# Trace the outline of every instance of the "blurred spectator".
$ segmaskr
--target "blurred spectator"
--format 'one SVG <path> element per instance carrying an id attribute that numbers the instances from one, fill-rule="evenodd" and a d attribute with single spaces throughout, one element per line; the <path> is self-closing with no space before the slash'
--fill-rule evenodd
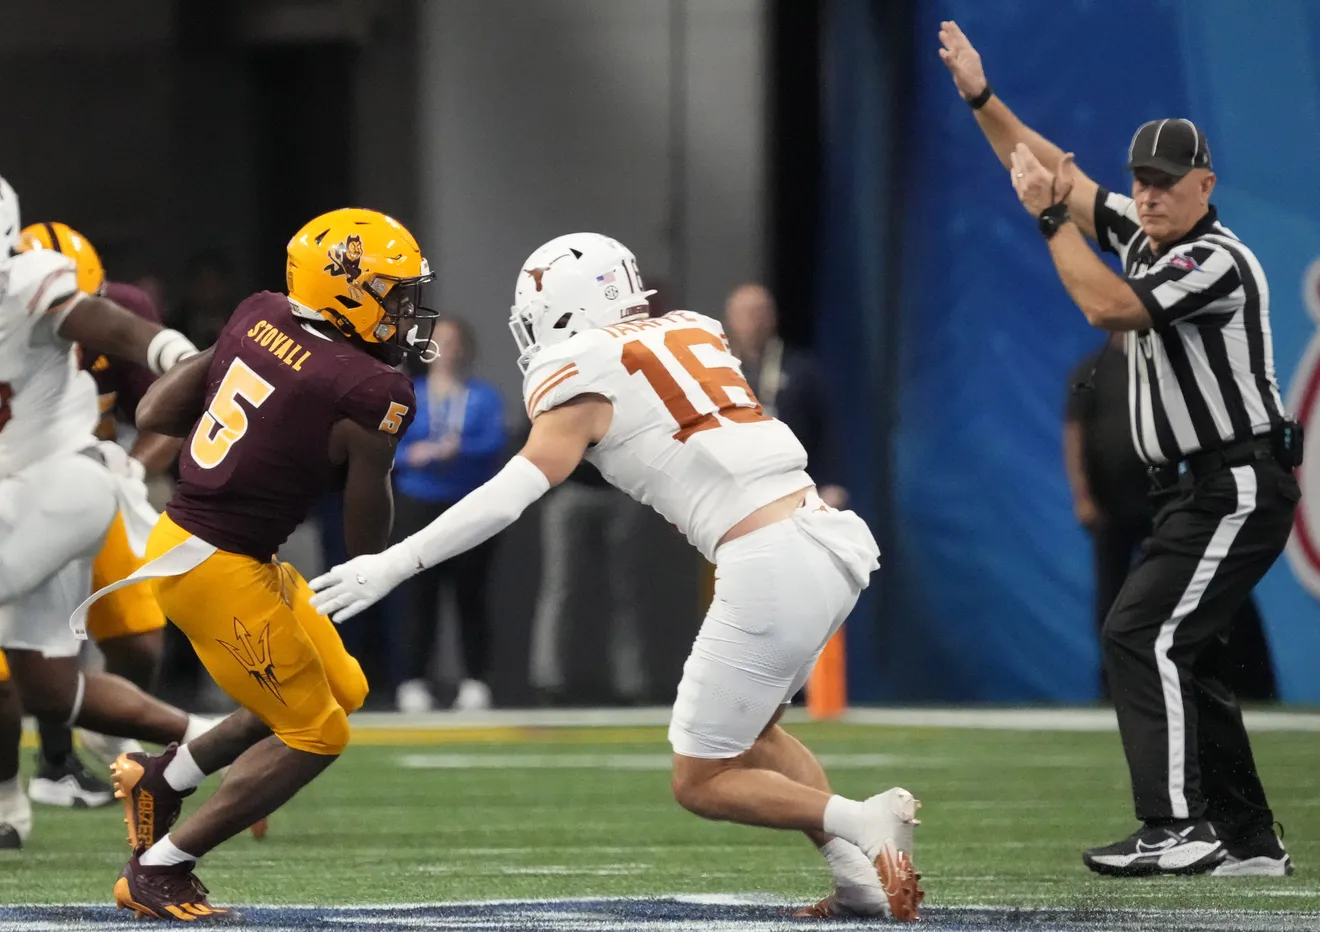
<path id="1" fill-rule="evenodd" d="M 588 593 L 597 598 L 600 579 L 606 580 L 610 604 L 605 608 L 610 626 L 605 658 L 614 701 L 629 704 L 642 700 L 647 687 L 642 661 L 642 637 L 638 591 L 639 569 L 633 562 L 646 508 L 606 482 L 595 467 L 584 460 L 562 484 L 547 495 L 541 514 L 541 581 L 532 625 L 529 681 L 542 704 L 557 705 L 574 700 L 566 672 L 566 656 L 571 644 L 578 652 L 584 648 L 578 629 L 582 614 L 573 610 L 575 597 Z M 671 310 L 665 283 L 649 276 L 645 284 L 657 292 L 649 299 L 651 317 L 660 317 Z"/>
<path id="2" fill-rule="evenodd" d="M 1112 333 L 1105 346 L 1083 359 L 1070 375 L 1064 427 L 1064 457 L 1076 519 L 1092 538 L 1095 581 L 1094 627 L 1098 635 L 1145 539 L 1151 534 L 1154 511 L 1150 497 L 1151 484 L 1146 465 L 1135 451 L 1129 419 L 1128 394 L 1128 361 L 1122 333 Z M 1227 656 L 1227 683 L 1239 697 L 1249 699 L 1276 699 L 1276 686 L 1269 650 L 1254 598 L 1248 597 L 1233 621 Z M 1102 672 L 1101 693 L 1107 697 L 1108 691 Z"/>
<path id="3" fill-rule="evenodd" d="M 766 414 L 781 420 L 794 431 L 808 453 L 809 470 L 818 483 L 821 499 L 835 507 L 844 507 L 849 496 L 839 482 L 831 452 L 831 411 L 813 359 L 809 353 L 786 345 L 778 334 L 778 312 L 773 296 L 764 285 L 749 283 L 735 288 L 726 299 L 724 323 L 733 354 L 740 360 L 746 378 Z"/>
<path id="4" fill-rule="evenodd" d="M 198 347 L 210 347 L 240 301 L 232 264 L 224 254 L 214 249 L 196 253 L 185 265 L 185 276 L 178 312 L 180 326 Z"/>
<path id="5" fill-rule="evenodd" d="M 506 441 L 501 399 L 494 386 L 469 375 L 476 348 L 473 334 L 465 322 L 449 318 L 437 323 L 433 336 L 441 354 L 415 382 L 417 405 L 415 421 L 399 444 L 396 459 L 396 540 L 422 529 L 469 492 L 489 480 L 498 469 Z M 404 712 L 428 711 L 434 703 L 429 674 L 436 641 L 440 584 L 453 586 L 466 669 L 453 708 L 465 710 L 488 708 L 492 699 L 485 681 L 489 664 L 489 627 L 487 617 L 487 578 L 496 538 L 412 578 L 404 587 L 403 624 L 393 643 L 397 706 Z"/>
<path id="6" fill-rule="evenodd" d="M 567 649 L 585 649 L 573 626 L 581 613 L 573 611 L 574 597 L 588 591 L 593 599 L 605 594 L 598 591 L 602 580 L 608 588 L 610 629 L 607 650 L 610 684 L 616 702 L 635 703 L 644 695 L 646 687 L 641 658 L 638 581 L 641 575 L 634 561 L 638 548 L 638 537 L 646 507 L 608 484 L 594 466 L 584 461 L 564 483 L 547 495 L 541 514 L 541 581 L 532 628 L 530 682 L 542 704 L 560 704 L 570 699 L 565 667 Z"/>

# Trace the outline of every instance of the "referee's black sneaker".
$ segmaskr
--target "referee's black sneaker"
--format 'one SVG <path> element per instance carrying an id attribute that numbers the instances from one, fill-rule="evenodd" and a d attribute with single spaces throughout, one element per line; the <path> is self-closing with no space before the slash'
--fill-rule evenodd
<path id="1" fill-rule="evenodd" d="M 1213 876 L 1239 877 L 1244 876 L 1268 876 L 1279 877 L 1292 875 L 1294 871 L 1293 863 L 1282 843 L 1282 825 L 1277 833 L 1271 828 L 1265 828 L 1253 834 L 1228 840 L 1225 844 L 1227 855 L 1213 870 Z"/>
<path id="2" fill-rule="evenodd" d="M 1094 872 L 1106 875 L 1131 877 L 1135 876 L 1197 874 L 1210 871 L 1226 858 L 1226 849 L 1211 823 L 1205 820 L 1188 821 L 1162 826 L 1145 826 L 1126 839 L 1106 846 L 1087 849 L 1083 854 L 1083 862 Z"/>

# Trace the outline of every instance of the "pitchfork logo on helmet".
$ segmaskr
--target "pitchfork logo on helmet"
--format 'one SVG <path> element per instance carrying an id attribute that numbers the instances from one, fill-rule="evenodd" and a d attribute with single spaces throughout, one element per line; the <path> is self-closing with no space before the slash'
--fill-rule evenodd
<path id="1" fill-rule="evenodd" d="M 304 226 L 289 242 L 286 275 L 289 300 L 298 316 L 329 321 L 341 333 L 394 364 L 408 353 L 428 361 L 434 358 L 437 347 L 430 337 L 439 313 L 423 305 L 423 286 L 435 279 L 413 235 L 397 221 L 377 211 L 349 207 L 321 215 Z"/>
<path id="2" fill-rule="evenodd" d="M 600 328 L 649 313 L 648 297 L 656 292 L 645 289 L 633 253 L 617 241 L 597 233 L 575 233 L 558 237 L 541 246 L 526 259 L 518 276 L 509 325 L 520 351 L 519 366 L 525 372 L 538 351 L 563 341 L 584 330 Z"/>

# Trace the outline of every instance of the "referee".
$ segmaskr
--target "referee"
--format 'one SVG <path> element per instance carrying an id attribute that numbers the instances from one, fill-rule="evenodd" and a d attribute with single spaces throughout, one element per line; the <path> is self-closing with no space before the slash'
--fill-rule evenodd
<path id="1" fill-rule="evenodd" d="M 1220 876 L 1292 874 L 1292 864 L 1277 836 L 1235 696 L 1220 679 L 1220 654 L 1235 612 L 1285 547 L 1300 493 L 1291 471 L 1300 461 L 1300 427 L 1286 416 L 1275 379 L 1266 278 L 1254 254 L 1222 224 L 1209 200 L 1216 181 L 1205 136 L 1188 120 L 1166 118 L 1139 127 L 1129 147 L 1132 197 L 1107 191 L 1078 170 L 1061 150 L 1024 125 L 991 91 L 977 52 L 954 22 L 944 22 L 940 31 L 942 59 L 1045 239 L 1064 287 L 1094 327 L 1125 333 L 1129 386 L 1129 420 L 1135 446 L 1150 470 L 1157 512 L 1152 533 L 1103 625 L 1103 651 L 1141 828 L 1127 839 L 1085 851 L 1082 859 L 1094 872 L 1125 876 L 1214 872 Z M 1118 277 L 1093 253 L 1084 235 L 1121 258 L 1124 274 Z"/>

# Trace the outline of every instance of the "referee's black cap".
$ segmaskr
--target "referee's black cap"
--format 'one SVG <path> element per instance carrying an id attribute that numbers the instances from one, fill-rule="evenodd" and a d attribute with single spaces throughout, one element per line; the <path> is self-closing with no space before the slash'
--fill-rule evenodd
<path id="1" fill-rule="evenodd" d="M 1127 170 L 1148 167 L 1180 178 L 1195 168 L 1211 169 L 1211 155 L 1206 137 L 1190 120 L 1178 118 L 1156 120 L 1145 123 L 1135 133 L 1130 144 Z"/>

